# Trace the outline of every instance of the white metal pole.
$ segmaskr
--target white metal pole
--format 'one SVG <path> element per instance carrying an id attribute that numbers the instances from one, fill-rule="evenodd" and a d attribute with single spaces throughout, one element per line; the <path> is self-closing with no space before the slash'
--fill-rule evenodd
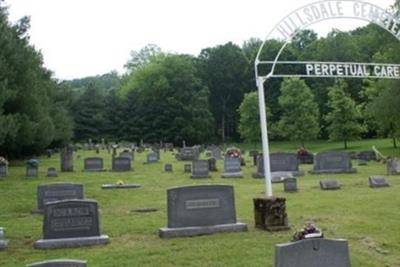
<path id="1" fill-rule="evenodd" d="M 262 77 L 257 77 L 258 94 L 259 104 L 260 121 L 261 127 L 262 142 L 263 152 L 264 172 L 265 182 L 265 189 L 266 197 L 272 197 L 272 191 L 271 174 L 270 170 L 269 149 L 268 135 L 267 128 L 266 111 L 265 106 L 264 87 L 264 83 L 266 79 Z"/>

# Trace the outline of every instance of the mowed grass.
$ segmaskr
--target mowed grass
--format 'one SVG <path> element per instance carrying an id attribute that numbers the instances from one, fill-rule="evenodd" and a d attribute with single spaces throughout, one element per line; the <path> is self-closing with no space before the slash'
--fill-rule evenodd
<path id="1" fill-rule="evenodd" d="M 135 154 L 134 171 L 125 173 L 104 172 L 100 173 L 82 173 L 84 157 L 97 156 L 94 151 L 78 151 L 75 156 L 73 173 L 60 173 L 58 178 L 46 178 L 47 167 L 60 167 L 59 156 L 54 154 L 52 158 L 40 157 L 40 178 L 25 178 L 25 166 L 23 162 L 12 162 L 9 176 L 0 181 L 0 226 L 5 228 L 6 239 L 10 240 L 9 248 L 0 252 L 0 267 L 19 266 L 47 259 L 67 258 L 88 260 L 88 266 L 269 266 L 273 266 L 275 244 L 289 241 L 295 230 L 301 228 L 308 221 L 314 221 L 322 230 L 327 238 L 343 238 L 349 241 L 352 266 L 400 266 L 400 176 L 387 176 L 391 188 L 371 189 L 368 185 L 368 175 L 386 175 L 385 164 L 371 161 L 367 166 L 357 166 L 358 174 L 316 175 L 306 175 L 298 180 L 299 191 L 295 193 L 284 193 L 282 184 L 273 184 L 274 195 L 286 197 L 289 222 L 292 227 L 290 231 L 271 233 L 254 228 L 253 198 L 262 196 L 265 189 L 264 180 L 250 178 L 255 169 L 247 152 L 245 157 L 247 165 L 242 169 L 245 175 L 244 179 L 221 179 L 223 161 L 217 161 L 219 172 L 213 172 L 211 179 L 196 180 L 190 179 L 190 174 L 183 173 L 183 165 L 188 162 L 177 162 L 171 152 L 161 153 L 161 162 L 154 164 L 144 164 L 146 153 Z M 100 212 L 101 233 L 111 236 L 110 245 L 77 248 L 73 249 L 37 250 L 33 248 L 33 243 L 42 237 L 42 215 L 30 214 L 36 207 L 36 190 L 38 185 L 56 182 L 72 182 L 84 184 L 86 198 L 98 200 Z M 158 237 L 158 229 L 167 225 L 166 190 L 171 187 L 194 184 L 225 184 L 234 185 L 237 220 L 248 224 L 249 231 L 242 233 L 228 233 L 205 236 L 163 240 Z M 369 140 L 350 143 L 349 151 L 357 151 L 369 149 L 375 144 L 385 155 L 400 156 L 400 151 L 391 148 L 391 140 Z M 342 150 L 342 143 L 321 142 L 307 143 L 307 148 L 314 152 L 332 150 Z M 114 183 L 121 179 L 126 183 L 137 183 L 143 186 L 138 189 L 116 190 L 101 190 L 101 184 Z M 340 191 L 320 191 L 319 180 L 326 178 L 336 179 L 343 185 Z M 271 151 L 295 151 L 297 144 L 288 142 L 271 143 Z M 102 150 L 100 156 L 104 158 L 106 168 L 111 169 L 111 155 Z M 152 213 L 138 213 L 130 211 L 137 208 L 156 208 L 160 210 Z M 164 163 L 173 163 L 174 173 L 163 173 Z M 307 171 L 311 169 L 312 165 L 301 165 L 301 169 Z M 76 159 L 76 155 L 80 155 L 81 159 Z"/>

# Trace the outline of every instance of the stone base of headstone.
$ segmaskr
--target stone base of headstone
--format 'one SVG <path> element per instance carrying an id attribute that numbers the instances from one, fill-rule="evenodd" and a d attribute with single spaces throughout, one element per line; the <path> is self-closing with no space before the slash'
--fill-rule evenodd
<path id="1" fill-rule="evenodd" d="M 108 170 L 104 169 L 95 169 L 85 170 L 85 169 L 81 171 L 86 172 L 105 172 Z"/>
<path id="2" fill-rule="evenodd" d="M 0 240 L 0 250 L 3 250 L 7 248 L 8 246 L 8 242 L 10 241 L 6 240 Z"/>
<path id="3" fill-rule="evenodd" d="M 309 173 L 312 174 L 340 174 L 349 173 L 349 174 L 353 173 L 357 173 L 357 169 L 353 168 L 349 169 L 336 169 L 318 170 L 310 170 Z"/>
<path id="4" fill-rule="evenodd" d="M 123 185 L 115 184 L 104 184 L 100 187 L 103 189 L 128 189 L 139 188 L 142 186 L 139 184 L 121 184 Z"/>
<path id="5" fill-rule="evenodd" d="M 58 259 L 56 260 L 50 260 L 39 262 L 33 263 L 25 266 L 28 267 L 86 267 L 88 262 L 79 260 L 63 259 Z"/>
<path id="6" fill-rule="evenodd" d="M 286 198 L 254 198 L 253 201 L 254 205 L 255 225 L 257 228 L 273 232 L 276 231 L 283 231 L 291 229 L 288 224 L 288 220 L 286 210 Z"/>
<path id="7" fill-rule="evenodd" d="M 315 267 L 319 266 L 340 267 L 351 267 L 348 244 L 347 240 L 337 239 L 339 240 L 333 240 L 321 238 L 317 238 L 315 239 L 307 239 L 299 241 L 275 245 L 275 260 L 274 267 Z"/>
<path id="8" fill-rule="evenodd" d="M 210 226 L 183 227 L 181 228 L 159 228 L 159 238 L 171 238 L 186 237 L 204 235 L 227 232 L 244 232 L 248 230 L 247 225 L 239 222 L 234 224 L 225 224 Z"/>
<path id="9" fill-rule="evenodd" d="M 47 239 L 43 239 L 39 240 L 34 243 L 34 248 L 37 249 L 49 249 L 68 248 L 72 248 L 85 246 L 102 245 L 109 244 L 110 240 L 109 236 L 105 235 L 104 235 L 99 236 L 84 237 L 70 238 Z"/>
<path id="10" fill-rule="evenodd" d="M 241 172 L 237 172 L 235 173 L 223 173 L 221 177 L 224 178 L 243 178 L 243 173 Z"/>

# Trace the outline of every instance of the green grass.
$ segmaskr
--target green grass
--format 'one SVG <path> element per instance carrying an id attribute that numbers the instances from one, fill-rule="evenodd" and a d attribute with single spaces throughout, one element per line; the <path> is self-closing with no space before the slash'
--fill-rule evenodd
<path id="1" fill-rule="evenodd" d="M 357 166 L 358 174 L 328 175 L 343 184 L 340 191 L 327 192 L 319 190 L 319 180 L 328 176 L 322 175 L 306 175 L 298 180 L 299 193 L 284 193 L 282 184 L 273 184 L 274 196 L 283 196 L 287 198 L 287 210 L 292 230 L 278 233 L 270 233 L 254 228 L 252 198 L 263 196 L 264 181 L 251 178 L 251 173 L 256 170 L 252 165 L 252 159 L 246 155 L 247 166 L 243 169 L 245 179 L 221 179 L 221 171 L 212 173 L 212 179 L 204 180 L 193 180 L 183 173 L 184 162 L 177 162 L 169 152 L 161 154 L 161 162 L 151 165 L 144 165 L 145 153 L 135 155 L 134 171 L 126 173 L 83 173 L 83 158 L 96 155 L 94 151 L 78 152 L 82 159 L 75 160 L 75 173 L 60 173 L 58 178 L 45 177 L 47 168 L 51 166 L 59 168 L 59 156 L 55 155 L 50 159 L 40 157 L 40 178 L 26 178 L 24 174 L 25 169 L 23 162 L 11 162 L 10 175 L 0 182 L 0 226 L 5 228 L 6 239 L 10 240 L 9 248 L 0 252 L 0 267 L 19 266 L 47 259 L 66 258 L 87 260 L 89 266 L 264 266 L 273 266 L 274 244 L 290 241 L 294 231 L 303 226 L 306 221 L 314 221 L 323 231 L 327 238 L 343 238 L 349 240 L 352 266 L 400 266 L 400 233 L 399 229 L 400 217 L 400 177 L 392 176 L 387 177 L 391 187 L 380 189 L 369 189 L 367 179 L 369 175 L 385 175 L 385 166 L 377 162 L 370 163 L 366 166 Z M 42 237 L 42 216 L 30 214 L 36 207 L 36 185 L 55 182 L 76 182 L 84 184 L 86 197 L 99 202 L 101 232 L 110 236 L 112 240 L 110 245 L 79 248 L 42 251 L 33 249 L 33 243 Z M 248 223 L 249 231 L 242 233 L 228 233 L 205 236 L 164 240 L 158 237 L 158 229 L 165 226 L 167 222 L 166 207 L 166 189 L 174 186 L 209 183 L 234 185 L 235 191 L 235 198 L 238 221 Z M 350 143 L 350 151 L 366 150 L 375 144 L 385 155 L 400 156 L 399 150 L 392 149 L 390 140 L 368 140 Z M 101 190 L 100 186 L 105 183 L 113 183 L 121 179 L 127 183 L 139 183 L 143 188 L 124 190 Z M 316 142 L 306 145 L 310 151 L 342 150 L 342 143 Z M 271 151 L 293 151 L 299 146 L 295 143 L 281 142 L 271 144 Z M 133 213 L 130 209 L 145 208 L 158 208 L 159 212 L 149 213 Z M 173 163 L 174 173 L 166 173 L 162 172 L 164 163 Z M 101 155 L 105 160 L 106 168 L 110 168 L 111 156 L 102 150 Z M 301 165 L 301 169 L 308 171 L 311 165 Z M 217 167 L 222 170 L 223 162 L 218 160 Z"/>

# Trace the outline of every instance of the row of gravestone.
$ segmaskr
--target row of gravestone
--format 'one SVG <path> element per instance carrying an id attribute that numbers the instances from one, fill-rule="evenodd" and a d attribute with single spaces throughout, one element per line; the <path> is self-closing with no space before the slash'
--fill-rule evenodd
<path id="1" fill-rule="evenodd" d="M 225 185 L 197 185 L 172 188 L 167 190 L 167 212 L 168 222 L 167 227 L 159 228 L 159 237 L 164 238 L 184 237 L 225 232 L 240 232 L 247 231 L 247 225 L 236 220 L 236 213 L 233 186 Z M 98 207 L 96 201 L 81 199 L 65 199 L 44 203 L 43 239 L 34 242 L 34 247 L 38 249 L 47 249 L 77 247 L 83 246 L 105 244 L 110 242 L 109 237 L 100 233 Z M 321 240 L 303 241 L 276 245 L 275 266 L 349 266 L 347 242 L 319 239 Z M 53 192 L 48 196 L 53 197 L 57 192 L 75 191 L 69 187 L 59 187 L 52 191 L 48 188 L 41 192 Z M 75 188 L 78 195 L 83 194 L 83 190 Z M 297 262 L 295 259 L 302 259 L 301 265 Z M 315 261 L 317 265 L 308 265 Z M 333 259 L 326 260 L 327 255 Z M 323 261 L 326 265 L 321 265 Z"/>

